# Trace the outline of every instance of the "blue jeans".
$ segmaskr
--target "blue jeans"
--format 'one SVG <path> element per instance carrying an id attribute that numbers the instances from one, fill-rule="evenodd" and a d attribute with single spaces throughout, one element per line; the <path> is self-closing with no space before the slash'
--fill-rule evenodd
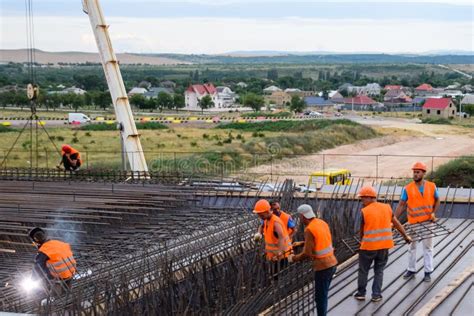
<path id="1" fill-rule="evenodd" d="M 381 292 L 383 280 L 383 271 L 386 264 L 388 260 L 388 249 L 383 249 L 379 250 L 359 250 L 359 259 L 358 282 L 358 294 L 365 295 L 366 293 L 366 288 L 368 281 L 368 275 L 372 262 L 374 262 L 374 276 L 372 288 L 372 297 L 377 296 L 381 296 Z"/>
<path id="2" fill-rule="evenodd" d="M 317 313 L 318 316 L 324 316 L 327 314 L 328 304 L 328 294 L 332 278 L 336 270 L 336 266 L 323 270 L 315 271 L 314 275 L 315 285 L 314 283 L 315 294 L 315 298 Z"/>

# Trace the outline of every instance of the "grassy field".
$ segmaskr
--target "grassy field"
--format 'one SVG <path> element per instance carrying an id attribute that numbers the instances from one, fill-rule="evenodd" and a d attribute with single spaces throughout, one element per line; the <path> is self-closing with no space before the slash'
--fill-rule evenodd
<path id="1" fill-rule="evenodd" d="M 280 129 L 259 131 L 246 125 L 248 130 L 241 130 L 226 128 L 203 129 L 187 127 L 178 127 L 156 130 L 144 129 L 140 131 L 142 144 L 149 166 L 153 169 L 171 166 L 182 171 L 199 163 L 216 165 L 229 164 L 234 168 L 239 168 L 245 164 L 258 164 L 287 155 L 304 154 L 377 136 L 376 132 L 371 128 L 354 123 L 346 124 L 334 121 L 317 120 L 304 122 L 307 126 L 319 124 L 319 128 L 305 129 L 294 127 L 295 121 L 280 121 Z M 69 144 L 81 152 L 85 167 L 94 168 L 118 168 L 121 163 L 119 133 L 110 130 L 96 131 L 62 128 L 49 128 L 48 132 L 56 145 Z M 36 154 L 35 137 L 33 137 L 34 159 L 30 158 L 31 139 L 28 130 L 18 140 L 6 162 L 7 167 L 29 167 L 31 160 L 36 167 Z M 45 133 L 39 130 L 38 167 L 54 167 L 61 159 L 54 146 Z M 15 131 L 2 133 L 0 139 L 0 156 L 2 160 L 19 134 Z M 259 123 L 246 123 L 260 127 Z M 282 128 L 284 124 L 293 128 Z"/>

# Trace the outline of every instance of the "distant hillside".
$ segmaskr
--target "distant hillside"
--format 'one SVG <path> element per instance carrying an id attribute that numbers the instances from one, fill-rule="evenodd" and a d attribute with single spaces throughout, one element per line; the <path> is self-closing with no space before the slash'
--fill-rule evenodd
<path id="1" fill-rule="evenodd" d="M 54 64 L 63 63 L 74 64 L 99 63 L 100 61 L 98 53 L 74 52 L 49 52 L 37 50 L 35 52 L 36 61 L 41 64 L 46 64 L 50 63 Z M 189 62 L 171 58 L 158 56 L 149 56 L 137 54 L 123 53 L 125 54 L 117 54 L 117 58 L 121 64 L 139 64 L 162 65 L 185 64 L 189 64 Z M 0 50 L 0 63 L 6 63 L 10 62 L 21 63 L 27 61 L 27 51 L 24 49 L 19 49 L 17 50 Z"/>
<path id="2" fill-rule="evenodd" d="M 334 64 L 355 63 L 366 64 L 370 63 L 377 64 L 409 63 L 426 64 L 474 64 L 474 55 L 401 55 L 379 54 L 322 54 L 306 55 L 294 54 L 278 55 L 274 52 L 269 52 L 268 56 L 245 55 L 242 51 L 241 56 L 235 55 L 193 55 L 171 54 L 152 54 L 147 56 L 158 56 L 177 59 L 194 63 L 251 63 L 266 64 L 279 63 L 302 64 Z"/>
<path id="3" fill-rule="evenodd" d="M 299 53 L 290 53 L 267 51 L 268 55 L 252 55 L 256 52 L 237 52 L 239 55 L 215 55 L 193 54 L 134 54 L 130 53 L 116 54 L 121 64 L 140 64 L 161 65 L 188 64 L 192 63 L 201 64 L 301 64 L 405 64 L 409 63 L 424 64 L 474 64 L 474 56 L 466 54 L 464 55 L 453 54 L 447 55 L 402 55 L 380 54 L 368 54 L 364 53 L 352 54 L 323 53 L 306 55 Z M 43 64 L 51 63 L 55 64 L 60 63 L 71 63 L 75 64 L 90 63 L 99 63 L 99 57 L 97 53 L 74 52 L 48 52 L 37 50 L 36 55 L 37 62 Z M 0 63 L 13 62 L 19 63 L 27 60 L 26 50 L 0 50 Z"/>

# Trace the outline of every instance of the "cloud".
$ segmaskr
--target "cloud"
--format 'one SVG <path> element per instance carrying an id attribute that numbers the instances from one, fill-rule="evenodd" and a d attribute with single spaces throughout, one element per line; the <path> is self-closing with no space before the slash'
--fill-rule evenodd
<path id="1" fill-rule="evenodd" d="M 473 31 L 471 22 L 400 20 L 340 19 L 322 19 L 291 17 L 276 19 L 234 18 L 139 18 L 113 17 L 106 20 L 111 25 L 109 29 L 116 52 L 183 53 L 222 53 L 231 51 L 254 50 L 309 51 L 323 50 L 349 53 L 363 51 L 392 53 L 399 52 L 423 52 L 435 50 L 472 50 Z M 88 18 L 38 17 L 35 22 L 36 46 L 41 49 L 56 51 L 97 51 Z M 17 48 L 24 47 L 25 35 L 18 32 L 4 32 L 1 41 L 1 48 Z M 16 30 L 24 30 L 23 21 L 13 17 L 7 17 L 1 21 Z"/>

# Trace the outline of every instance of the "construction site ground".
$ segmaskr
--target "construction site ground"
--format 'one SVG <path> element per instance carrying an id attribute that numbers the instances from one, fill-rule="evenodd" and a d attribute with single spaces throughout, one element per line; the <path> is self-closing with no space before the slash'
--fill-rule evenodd
<path id="1" fill-rule="evenodd" d="M 474 129 L 456 126 L 427 124 L 421 124 L 417 121 L 402 119 L 372 118 L 366 119 L 352 118 L 357 122 L 371 126 L 385 135 L 381 137 L 322 151 L 316 154 L 289 158 L 249 169 L 248 172 L 260 175 L 269 174 L 284 177 L 291 177 L 299 184 L 307 184 L 309 174 L 317 170 L 333 168 L 348 168 L 354 177 L 375 177 L 387 179 L 391 178 L 410 177 L 410 167 L 414 160 L 420 160 L 424 162 L 430 167 L 436 168 L 457 156 L 474 154 Z M 432 158 L 429 156 L 447 156 Z"/>

